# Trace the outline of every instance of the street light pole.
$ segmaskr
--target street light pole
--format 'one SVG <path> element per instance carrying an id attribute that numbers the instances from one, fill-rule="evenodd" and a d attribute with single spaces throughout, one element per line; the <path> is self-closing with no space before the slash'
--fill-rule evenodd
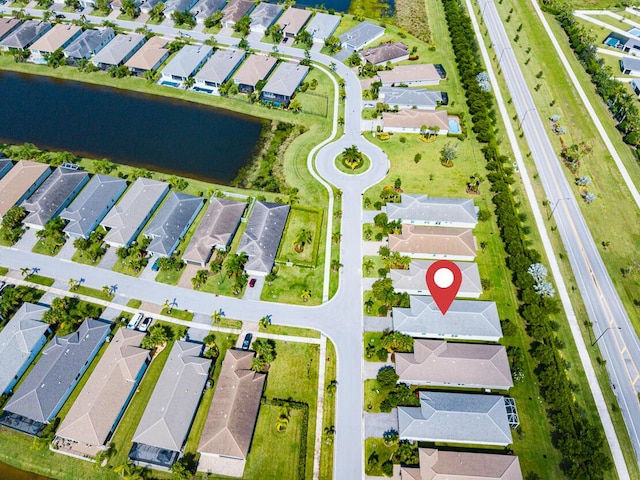
<path id="1" fill-rule="evenodd" d="M 602 337 L 608 330 L 615 329 L 621 330 L 623 328 L 619 327 L 608 327 L 603 331 L 591 345 L 591 346 L 595 346 L 595 345 Z"/>
<path id="2" fill-rule="evenodd" d="M 551 211 L 548 216 L 548 220 L 550 220 L 555 210 L 558 206 L 561 200 L 568 200 L 571 198 L 569 197 L 565 197 L 557 200 L 554 204 Z"/>

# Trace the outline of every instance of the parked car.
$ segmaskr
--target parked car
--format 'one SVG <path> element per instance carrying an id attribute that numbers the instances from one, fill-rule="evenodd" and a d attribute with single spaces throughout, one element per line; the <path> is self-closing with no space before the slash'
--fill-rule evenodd
<path id="1" fill-rule="evenodd" d="M 138 325 L 143 318 L 143 314 L 139 312 L 140 313 L 135 314 L 132 318 L 127 325 L 127 329 L 135 330 Z"/>
<path id="2" fill-rule="evenodd" d="M 285 37 L 282 42 L 283 44 L 288 42 L 288 37 Z"/>
<path id="3" fill-rule="evenodd" d="M 252 334 L 251 333 L 247 333 L 242 344 L 242 350 L 249 350 L 252 338 Z"/>
<path id="4" fill-rule="evenodd" d="M 256 282 L 256 278 L 251 278 L 249 282 L 249 287 L 253 288 L 255 286 Z"/>
<path id="5" fill-rule="evenodd" d="M 151 317 L 147 317 L 139 324 L 138 329 L 138 330 L 142 332 L 146 332 L 151 324 L 153 320 L 153 318 Z"/>
<path id="6" fill-rule="evenodd" d="M 156 272 L 157 270 L 158 272 L 159 268 L 158 262 L 159 258 L 153 263 L 152 267 L 152 271 Z"/>
<path id="7" fill-rule="evenodd" d="M 65 15 L 61 14 L 56 14 L 55 18 L 58 19 L 64 19 L 66 18 Z"/>

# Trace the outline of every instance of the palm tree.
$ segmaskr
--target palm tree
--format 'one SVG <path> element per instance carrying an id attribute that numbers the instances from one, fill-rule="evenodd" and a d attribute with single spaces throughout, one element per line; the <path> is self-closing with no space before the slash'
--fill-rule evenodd
<path id="1" fill-rule="evenodd" d="M 364 303 L 366 310 L 368 314 L 371 313 L 371 309 L 372 309 L 375 303 L 373 299 L 372 298 L 368 298 Z"/>
<path id="2" fill-rule="evenodd" d="M 333 272 L 333 273 L 337 273 L 339 270 L 343 265 L 336 259 L 335 259 L 331 261 L 331 268 Z"/>
<path id="3" fill-rule="evenodd" d="M 191 280 L 193 285 L 195 289 L 199 289 L 204 283 L 206 283 L 208 276 L 208 271 L 204 269 L 197 271 L 195 276 Z"/>
<path id="4" fill-rule="evenodd" d="M 338 384 L 338 383 L 336 379 L 334 379 L 330 381 L 326 388 L 328 394 L 332 395 L 336 392 Z"/>
<path id="5" fill-rule="evenodd" d="M 375 266 L 375 264 L 373 260 L 372 259 L 368 259 L 364 261 L 363 267 L 364 269 L 366 274 L 368 275 Z"/>
<path id="6" fill-rule="evenodd" d="M 111 296 L 112 294 L 112 290 L 110 286 L 109 285 L 105 285 L 102 287 L 102 291 L 105 295 L 106 296 Z"/>
<path id="7" fill-rule="evenodd" d="M 166 309 L 168 314 L 170 314 L 172 310 L 172 308 L 173 302 L 171 302 L 167 299 L 166 298 L 163 304 L 163 309 Z"/>
<path id="8" fill-rule="evenodd" d="M 195 79 L 192 77 L 188 77 L 183 83 L 183 84 L 186 90 L 194 86 L 195 82 Z"/>
<path id="9" fill-rule="evenodd" d="M 341 233 L 339 232 L 333 232 L 332 235 L 332 241 L 334 245 L 337 245 L 339 242 L 341 237 Z"/>
<path id="10" fill-rule="evenodd" d="M 265 278 L 265 280 L 270 287 L 276 279 L 277 277 L 277 276 L 276 272 L 272 270 Z"/>
<path id="11" fill-rule="evenodd" d="M 296 252 L 301 253 L 304 249 L 305 245 L 311 242 L 313 237 L 311 231 L 303 227 L 298 233 L 296 237 L 293 242 L 294 246 Z"/>
<path id="12" fill-rule="evenodd" d="M 77 289 L 80 283 L 76 280 L 72 278 L 71 277 L 68 281 L 68 284 L 71 291 L 72 289 L 72 291 Z"/>
<path id="13" fill-rule="evenodd" d="M 125 480 L 143 480 L 143 470 L 132 463 L 128 462 L 115 468 L 114 472 L 118 473 Z"/>
<path id="14" fill-rule="evenodd" d="M 223 316 L 223 312 L 221 309 L 213 312 L 213 313 L 211 316 L 212 321 L 215 323 L 220 323 L 224 315 Z"/>
<path id="15" fill-rule="evenodd" d="M 302 291 L 301 297 L 302 301 L 306 303 L 311 297 L 311 290 L 307 289 L 306 289 Z"/>
<path id="16" fill-rule="evenodd" d="M 326 440 L 326 444 L 329 445 L 333 443 L 333 440 L 336 432 L 335 427 L 336 426 L 332 425 L 324 428 L 324 436 Z"/>
<path id="17" fill-rule="evenodd" d="M 266 330 L 267 329 L 270 322 L 269 316 L 265 316 L 261 318 L 259 322 L 259 325 Z"/>
<path id="18" fill-rule="evenodd" d="M 362 162 L 362 153 L 358 149 L 356 145 L 352 145 L 351 147 L 346 147 L 342 154 L 342 157 L 344 164 L 353 170 L 358 167 L 359 167 Z"/>
<path id="19" fill-rule="evenodd" d="M 23 278 L 27 279 L 31 276 L 33 272 L 31 268 L 27 267 L 22 267 L 20 270 Z"/>

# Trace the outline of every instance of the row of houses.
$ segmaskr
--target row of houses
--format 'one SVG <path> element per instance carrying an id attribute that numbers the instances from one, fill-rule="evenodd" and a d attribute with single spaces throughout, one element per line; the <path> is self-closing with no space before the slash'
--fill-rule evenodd
<path id="1" fill-rule="evenodd" d="M 46 164 L 23 160 L 14 164 L 10 159 L 0 159 L 0 219 L 14 205 L 21 205 L 27 213 L 23 223 L 33 229 L 42 229 L 52 218 L 59 217 L 67 221 L 64 232 L 72 238 L 87 238 L 100 225 L 107 230 L 104 241 L 114 247 L 127 247 L 142 233 L 151 239 L 147 252 L 157 256 L 171 256 L 205 204 L 201 197 L 170 190 L 169 185 L 165 182 L 140 177 L 129 186 L 125 180 L 107 175 L 97 174 L 92 176 L 73 165 L 63 165 L 53 170 Z M 248 253 L 247 272 L 251 275 L 266 275 L 271 271 L 289 212 L 289 206 L 257 201 L 254 205 L 238 251 Z M 247 208 L 247 203 L 219 198 L 212 198 L 202 219 L 185 249 L 183 259 L 189 263 L 205 266 L 215 248 L 223 249 L 229 246 Z"/>
<path id="2" fill-rule="evenodd" d="M 57 415 L 107 339 L 109 343 L 81 391 L 58 427 L 53 444 L 54 450 L 80 458 L 93 458 L 102 450 L 106 449 L 151 360 L 150 352 L 139 346 L 146 333 L 121 327 L 111 336 L 112 323 L 99 319 L 87 318 L 74 333 L 62 337 L 54 336 L 33 368 L 7 402 L 0 417 L 0 424 L 31 435 L 38 435 Z M 210 372 L 211 359 L 202 358 L 203 344 L 181 340 L 175 342 L 135 432 L 129 458 L 138 464 L 168 469 L 181 455 Z M 201 457 L 199 469 L 211 473 L 220 473 L 241 477 L 252 439 L 267 374 L 253 372 L 250 367 L 255 352 L 231 349 L 226 355 L 198 447 Z M 50 330 L 42 318 L 48 307 L 25 302 L 0 332 L 0 360 L 3 366 L 0 379 L 3 394 L 7 396 L 46 343 Z"/>
<path id="3" fill-rule="evenodd" d="M 478 209 L 470 199 L 438 198 L 412 194 L 402 194 L 400 203 L 387 203 L 384 210 L 390 221 L 401 221 L 403 230 L 396 240 L 389 236 L 389 247 L 393 250 L 430 260 L 412 260 L 408 270 L 391 270 L 390 275 L 396 291 L 410 293 L 410 308 L 393 308 L 393 329 L 414 337 L 414 347 L 411 353 L 395 352 L 393 359 L 399 382 L 420 387 L 437 388 L 437 391 L 421 390 L 418 394 L 420 405 L 416 407 L 397 407 L 398 437 L 408 441 L 441 443 L 462 447 L 506 447 L 512 443 L 511 429 L 518 426 L 518 417 L 514 399 L 489 393 L 493 391 L 506 393 L 514 384 L 505 347 L 497 343 L 503 335 L 495 302 L 475 300 L 483 293 L 478 268 L 475 263 L 455 262 L 462 272 L 462 284 L 449 310 L 443 315 L 433 300 L 424 279 L 427 269 L 439 258 L 450 258 L 457 255 L 460 238 L 473 239 L 464 243 L 468 256 L 463 259 L 473 260 L 476 246 L 471 232 L 478 222 Z M 402 479 L 423 478 L 467 478 L 476 477 L 522 479 L 517 457 L 465 452 L 444 452 L 433 449 L 420 449 L 420 468 L 401 468 Z M 402 239 L 408 235 L 418 235 L 422 240 Z M 487 461 L 497 467 L 485 471 Z M 461 393 L 466 389 L 485 393 Z M 444 463 L 435 467 L 441 457 Z M 458 464 L 447 463 L 455 458 Z"/>

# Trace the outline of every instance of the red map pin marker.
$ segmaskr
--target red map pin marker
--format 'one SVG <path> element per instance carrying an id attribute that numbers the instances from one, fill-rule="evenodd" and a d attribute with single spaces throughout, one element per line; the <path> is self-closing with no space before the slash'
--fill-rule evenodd
<path id="1" fill-rule="evenodd" d="M 441 260 L 433 263 L 428 269 L 426 273 L 426 282 L 430 293 L 443 315 L 445 315 L 456 296 L 460 288 L 462 280 L 462 275 L 458 266 L 453 262 L 446 260 Z"/>

